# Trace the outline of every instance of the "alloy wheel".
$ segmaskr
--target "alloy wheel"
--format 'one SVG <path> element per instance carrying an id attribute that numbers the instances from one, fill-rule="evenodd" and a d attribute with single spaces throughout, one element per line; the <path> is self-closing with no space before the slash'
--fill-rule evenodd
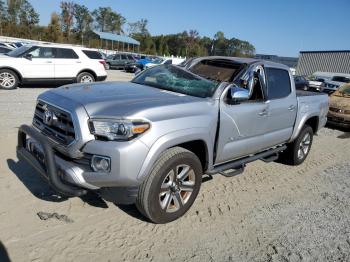
<path id="1" fill-rule="evenodd" d="M 298 158 L 301 160 L 305 158 L 309 151 L 311 143 L 311 137 L 310 133 L 306 133 L 301 141 L 299 145 L 298 154 Z"/>
<path id="2" fill-rule="evenodd" d="M 1 74 L 0 72 L 0 83 L 1 87 L 6 88 L 4 89 L 9 89 L 13 88 L 16 82 L 15 76 L 10 73 L 6 72 L 2 72 Z"/>

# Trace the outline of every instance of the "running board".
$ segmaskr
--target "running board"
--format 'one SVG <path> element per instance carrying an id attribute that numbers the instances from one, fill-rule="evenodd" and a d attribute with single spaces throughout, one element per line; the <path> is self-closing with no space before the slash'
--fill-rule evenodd
<path id="1" fill-rule="evenodd" d="M 278 153 L 287 149 L 287 145 L 283 145 L 269 150 L 264 151 L 254 155 L 246 157 L 230 162 L 215 166 L 213 170 L 206 172 L 206 174 L 211 175 L 213 175 L 219 173 L 223 175 L 224 171 L 231 169 L 235 169 L 235 171 L 226 173 L 226 174 L 230 174 L 231 173 L 233 175 L 228 175 L 228 177 L 231 177 L 239 174 L 243 172 L 246 164 L 257 160 L 262 160 L 266 162 L 270 162 L 278 159 Z"/>
<path id="2" fill-rule="evenodd" d="M 234 170 L 232 171 L 224 171 L 220 172 L 220 174 L 226 177 L 232 177 L 243 173 L 245 168 L 245 165 L 237 169 L 228 169 L 230 170 Z"/>

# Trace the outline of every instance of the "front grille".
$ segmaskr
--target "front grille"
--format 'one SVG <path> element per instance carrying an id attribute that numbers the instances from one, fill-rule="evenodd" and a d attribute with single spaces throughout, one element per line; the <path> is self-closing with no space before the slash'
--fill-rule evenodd
<path id="1" fill-rule="evenodd" d="M 40 129 L 43 134 L 46 135 L 55 141 L 65 146 L 71 144 L 75 139 L 75 132 L 72 118 L 70 114 L 58 108 L 40 101 L 39 100 L 36 106 L 33 121 L 33 125 L 39 129 Z"/>

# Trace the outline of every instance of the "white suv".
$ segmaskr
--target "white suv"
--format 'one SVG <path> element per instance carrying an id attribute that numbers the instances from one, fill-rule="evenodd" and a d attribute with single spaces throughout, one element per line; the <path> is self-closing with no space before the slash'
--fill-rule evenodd
<path id="1" fill-rule="evenodd" d="M 17 88 L 19 84 L 36 83 L 65 83 L 86 82 L 103 81 L 108 77 L 105 68 L 105 62 L 98 52 L 87 48 L 58 45 L 48 45 L 41 45 L 23 46 L 8 53 L 0 56 L 0 89 L 13 89 Z"/>

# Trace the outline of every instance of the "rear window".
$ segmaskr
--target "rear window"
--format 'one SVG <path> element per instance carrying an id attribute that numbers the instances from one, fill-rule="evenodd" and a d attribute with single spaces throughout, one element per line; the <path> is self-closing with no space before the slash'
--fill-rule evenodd
<path id="1" fill-rule="evenodd" d="M 101 54 L 99 52 L 90 50 L 82 50 L 83 53 L 91 59 L 99 59 L 99 60 L 103 59 Z"/>
<path id="2" fill-rule="evenodd" d="M 288 71 L 282 69 L 270 68 L 266 68 L 267 86 L 268 99 L 277 99 L 287 97 L 291 92 L 291 88 L 290 79 Z"/>
<path id="3" fill-rule="evenodd" d="M 58 48 L 57 47 L 56 52 L 55 58 L 64 59 L 77 59 L 79 58 L 77 54 L 74 51 L 74 50 L 66 48 Z"/>

